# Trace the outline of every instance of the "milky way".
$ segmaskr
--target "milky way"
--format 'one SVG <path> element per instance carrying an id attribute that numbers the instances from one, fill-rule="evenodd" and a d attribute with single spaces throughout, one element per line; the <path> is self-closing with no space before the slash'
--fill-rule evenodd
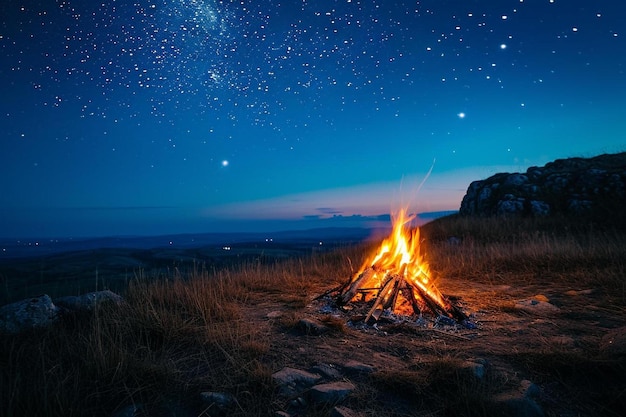
<path id="1" fill-rule="evenodd" d="M 6 1 L 0 7 L 0 77 L 4 97 L 0 106 L 3 205 L 7 217 L 16 218 L 15 234 L 40 210 L 57 213 L 48 223 L 59 223 L 49 234 L 66 227 L 67 210 L 81 211 L 85 223 L 71 233 L 90 233 L 89 222 L 113 222 L 121 209 L 160 209 L 147 217 L 162 225 L 188 223 L 183 229 L 203 227 L 201 221 L 230 212 L 260 209 L 294 217 L 327 216 L 322 207 L 345 216 L 386 212 L 389 208 L 388 197 L 374 186 L 369 203 L 362 190 L 372 183 L 387 189 L 408 177 L 422 178 L 436 160 L 431 182 L 424 187 L 426 210 L 456 209 L 468 182 L 499 169 L 523 169 L 555 158 L 624 150 L 625 139 L 620 126 L 624 115 L 625 69 L 626 6 L 614 1 L 549 0 L 455 1 L 219 1 L 209 0 L 95 1 Z M 135 216 L 126 213 L 118 233 L 135 224 Z M 158 233 L 157 224 L 140 230 Z M 358 199 L 348 190 L 358 190 Z"/>

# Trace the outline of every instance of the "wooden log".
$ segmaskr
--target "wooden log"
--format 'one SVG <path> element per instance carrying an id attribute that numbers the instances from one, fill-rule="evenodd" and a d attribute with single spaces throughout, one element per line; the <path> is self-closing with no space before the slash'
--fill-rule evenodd
<path id="1" fill-rule="evenodd" d="M 338 301 L 338 305 L 344 305 L 351 301 L 354 297 L 360 288 L 362 283 L 368 281 L 375 272 L 373 268 L 369 267 L 359 275 L 356 280 L 354 280 L 347 291 L 339 296 Z"/>
<path id="2" fill-rule="evenodd" d="M 441 306 L 424 290 L 417 285 L 412 285 L 413 288 L 418 294 L 432 312 L 437 315 L 441 315 L 442 314 L 449 317 L 449 313 Z"/>
<path id="3" fill-rule="evenodd" d="M 404 297 L 408 300 L 412 307 L 414 312 L 416 315 L 420 315 L 422 312 L 413 292 L 413 288 L 409 283 L 405 281 L 404 285 L 401 289 L 401 291 Z"/>
<path id="4" fill-rule="evenodd" d="M 373 316 L 377 321 L 380 316 L 384 310 L 387 303 L 389 299 L 392 294 L 396 284 L 399 277 L 395 275 L 388 278 L 382 288 L 378 295 L 374 304 L 366 316 L 365 323 Z"/>

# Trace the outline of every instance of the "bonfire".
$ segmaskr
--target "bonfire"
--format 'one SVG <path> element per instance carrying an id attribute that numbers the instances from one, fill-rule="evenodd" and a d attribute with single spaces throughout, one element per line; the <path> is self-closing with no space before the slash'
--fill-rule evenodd
<path id="1" fill-rule="evenodd" d="M 338 289 L 337 304 L 343 306 L 352 302 L 374 302 L 364 321 L 378 320 L 385 310 L 402 315 L 420 315 L 424 312 L 429 312 L 437 317 L 443 316 L 462 323 L 468 317 L 448 300 L 436 287 L 428 264 L 423 258 L 420 252 L 419 228 L 411 228 L 410 224 L 414 217 L 407 215 L 406 210 L 401 210 L 393 220 L 393 227 L 391 235 L 384 239 L 377 251 L 364 262 L 357 273 L 352 276 L 350 280 Z"/>

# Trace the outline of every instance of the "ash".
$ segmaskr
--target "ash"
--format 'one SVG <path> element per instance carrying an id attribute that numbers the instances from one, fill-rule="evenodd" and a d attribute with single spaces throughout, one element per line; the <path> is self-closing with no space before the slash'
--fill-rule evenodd
<path id="1" fill-rule="evenodd" d="M 352 302 L 342 306 L 337 306 L 335 298 L 328 295 L 316 299 L 313 306 L 319 314 L 332 316 L 346 319 L 348 327 L 361 331 L 372 332 L 372 331 L 386 333 L 390 331 L 396 332 L 402 329 L 409 331 L 430 330 L 458 335 L 464 332 L 463 337 L 473 338 L 479 333 L 465 333 L 469 330 L 477 330 L 479 326 L 474 315 L 469 315 L 467 319 L 460 322 L 452 318 L 441 315 L 437 316 L 420 314 L 407 315 L 394 313 L 391 309 L 385 309 L 377 321 L 372 319 L 365 323 L 365 318 L 374 301 L 366 302 Z"/>

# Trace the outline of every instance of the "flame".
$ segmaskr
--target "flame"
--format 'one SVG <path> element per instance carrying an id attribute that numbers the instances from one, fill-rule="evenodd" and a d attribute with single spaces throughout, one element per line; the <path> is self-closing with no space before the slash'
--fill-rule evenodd
<path id="1" fill-rule="evenodd" d="M 393 229 L 391 235 L 383 240 L 377 252 L 365 261 L 353 278 L 353 282 L 364 274 L 370 275 L 360 285 L 361 289 L 382 289 L 377 297 L 387 297 L 393 292 L 393 288 L 382 288 L 391 276 L 401 276 L 411 287 L 417 287 L 428 295 L 446 311 L 450 306 L 436 287 L 431 279 L 431 274 L 428 264 L 420 254 L 420 247 L 419 228 L 411 228 L 410 224 L 414 217 L 408 215 L 404 208 L 393 219 Z M 397 304 L 394 308 L 395 313 L 406 313 L 410 307 Z M 415 300 L 423 300 L 416 288 L 411 288 Z M 373 292 L 361 295 L 365 301 L 373 297 Z"/>

